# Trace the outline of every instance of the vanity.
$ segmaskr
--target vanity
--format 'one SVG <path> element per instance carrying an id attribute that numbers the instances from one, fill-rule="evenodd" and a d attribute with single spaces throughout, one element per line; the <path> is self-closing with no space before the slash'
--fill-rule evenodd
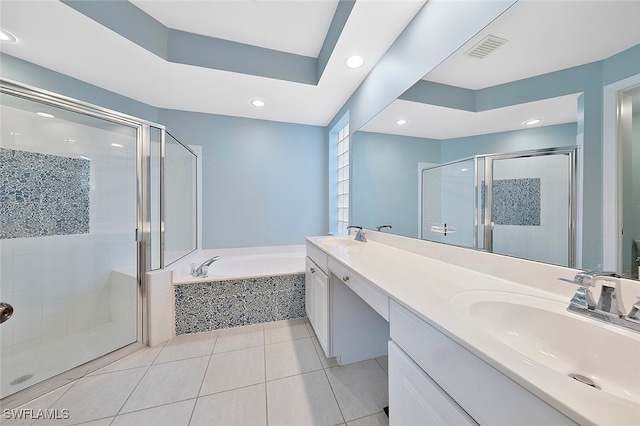
<path id="1" fill-rule="evenodd" d="M 577 286 L 557 279 L 572 280 L 577 270 L 370 231 L 366 231 L 368 242 L 355 241 L 352 237 L 307 237 L 306 298 L 307 314 L 326 356 L 333 357 L 342 365 L 388 354 L 390 425 L 434 424 L 465 425 L 631 425 L 640 422 L 640 333 L 591 319 L 565 310 Z M 640 292 L 640 282 L 624 280 L 623 303 L 632 303 Z M 579 379 L 593 380 L 596 389 Z"/>

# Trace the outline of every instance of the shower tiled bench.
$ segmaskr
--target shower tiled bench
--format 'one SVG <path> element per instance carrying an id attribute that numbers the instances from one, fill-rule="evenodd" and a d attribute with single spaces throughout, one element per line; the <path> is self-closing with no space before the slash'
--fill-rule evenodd
<path id="1" fill-rule="evenodd" d="M 288 319 L 305 317 L 305 273 L 282 275 L 178 284 L 174 286 L 175 302 L 175 335 L 187 334 Z"/>

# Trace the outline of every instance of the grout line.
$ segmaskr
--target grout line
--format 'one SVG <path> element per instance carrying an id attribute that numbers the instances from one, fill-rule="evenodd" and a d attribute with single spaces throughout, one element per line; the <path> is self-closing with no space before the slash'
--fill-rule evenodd
<path id="1" fill-rule="evenodd" d="M 146 370 L 134 387 L 127 398 L 123 403 L 114 417 L 114 420 L 119 415 L 126 404 L 138 387 L 150 369 L 154 364 L 153 364 L 160 354 L 164 349 L 166 346 L 168 341 L 163 344 L 162 348 L 158 353 L 153 359 L 151 362 L 151 364 L 147 366 Z"/>
<path id="2" fill-rule="evenodd" d="M 216 332 L 215 341 L 211 349 L 211 354 L 209 354 L 209 359 L 207 364 L 207 368 L 205 370 L 196 396 L 194 405 L 192 409 L 191 415 L 190 415 L 188 424 L 191 423 L 200 395 L 204 381 L 206 377 L 210 367 L 212 358 L 214 354 L 214 350 L 219 338 L 219 333 Z"/>
<path id="3" fill-rule="evenodd" d="M 341 407 L 339 402 L 335 394 L 335 392 L 332 385 L 330 379 L 329 381 L 328 375 L 326 369 L 321 370 L 323 371 L 328 382 L 333 395 L 343 420 L 343 425 L 347 423 Z"/>

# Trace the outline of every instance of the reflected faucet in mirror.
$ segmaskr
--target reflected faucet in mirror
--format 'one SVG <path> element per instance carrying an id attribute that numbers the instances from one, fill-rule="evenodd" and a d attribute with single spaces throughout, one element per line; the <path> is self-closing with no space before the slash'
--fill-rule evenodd
<path id="1" fill-rule="evenodd" d="M 354 226 L 352 225 L 347 227 L 347 230 L 354 228 L 358 230 L 355 235 L 355 241 L 363 242 L 367 242 L 366 235 L 363 231 L 363 228 L 359 226 Z"/>
<path id="2" fill-rule="evenodd" d="M 381 230 L 382 229 L 387 228 L 391 229 L 393 227 L 390 225 L 381 225 L 377 226 L 377 231 L 380 232 Z"/>

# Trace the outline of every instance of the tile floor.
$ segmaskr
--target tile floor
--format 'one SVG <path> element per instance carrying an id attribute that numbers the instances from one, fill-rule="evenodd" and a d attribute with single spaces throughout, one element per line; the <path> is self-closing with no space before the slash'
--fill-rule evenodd
<path id="1" fill-rule="evenodd" d="M 252 426 L 257 425 L 345 425 L 349 426 L 388 425 L 388 419 L 382 410 L 388 403 L 387 357 L 341 366 L 325 357 L 307 319 L 302 318 L 176 337 L 161 346 L 141 350 L 78 380 L 26 404 L 19 408 L 68 410 L 69 419 L 27 421 L 2 419 L 2 425 L 43 424 L 50 423 L 56 425 L 86 424 L 95 426 L 148 425 L 226 425 Z"/>

